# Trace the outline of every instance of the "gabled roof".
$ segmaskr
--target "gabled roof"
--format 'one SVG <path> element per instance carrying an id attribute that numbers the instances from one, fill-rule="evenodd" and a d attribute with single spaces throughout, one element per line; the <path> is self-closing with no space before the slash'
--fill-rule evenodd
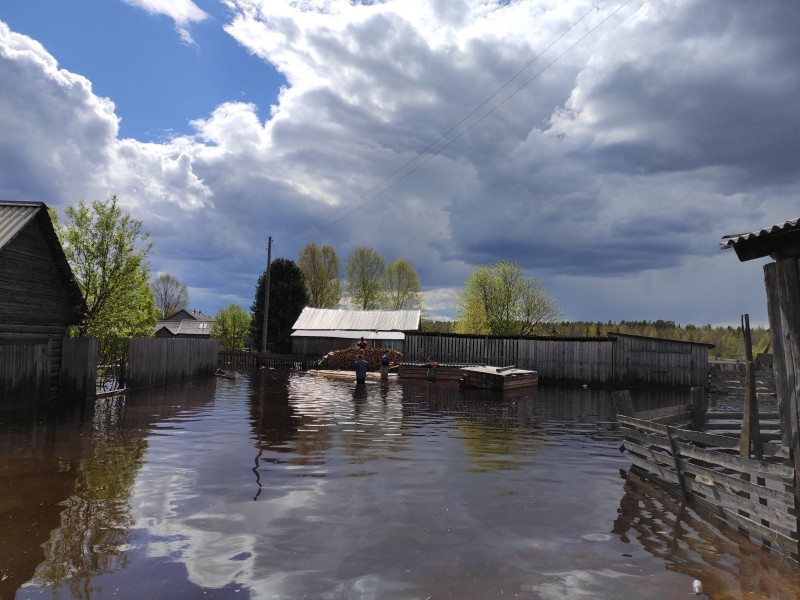
<path id="1" fill-rule="evenodd" d="M 29 202 L 20 202 L 0 201 L 0 250 L 17 235 L 28 223 L 44 205 L 43 203 Z"/>
<path id="2" fill-rule="evenodd" d="M 377 331 L 406 331 L 417 330 L 420 324 L 421 310 L 400 310 L 396 311 L 382 310 L 367 311 L 355 310 L 310 308 L 305 307 L 293 326 L 293 330 L 314 330 Z"/>
<path id="3" fill-rule="evenodd" d="M 205 315 L 201 312 L 193 310 L 180 309 L 163 320 L 164 321 L 176 322 L 184 320 L 200 321 L 211 322 L 215 320 L 214 316 Z"/>
<path id="4" fill-rule="evenodd" d="M 726 240 L 720 244 L 722 249 L 733 248 L 741 262 L 770 255 L 773 259 L 800 255 L 800 217 L 756 231 L 726 235 L 721 239 Z"/>
<path id="5" fill-rule="evenodd" d="M 33 202 L 0 200 L 0 253 L 32 220 L 36 220 L 49 247 L 52 259 L 62 278 L 65 287 L 66 293 L 76 312 L 76 317 L 87 309 L 82 293 L 64 253 L 63 248 L 56 233 L 46 205 L 41 202 Z"/>
<path id="6" fill-rule="evenodd" d="M 200 321 L 189 319 L 185 319 L 180 321 L 161 321 L 157 322 L 154 331 L 158 331 L 162 329 L 166 329 L 174 335 L 209 335 L 211 331 L 211 322 L 206 320 Z"/>

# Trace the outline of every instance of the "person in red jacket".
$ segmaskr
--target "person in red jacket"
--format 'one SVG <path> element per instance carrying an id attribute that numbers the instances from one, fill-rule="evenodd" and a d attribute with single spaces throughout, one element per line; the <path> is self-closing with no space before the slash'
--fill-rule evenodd
<path id="1" fill-rule="evenodd" d="M 356 344 L 356 345 L 359 349 L 360 350 L 365 350 L 368 346 L 368 344 L 362 336 Z"/>

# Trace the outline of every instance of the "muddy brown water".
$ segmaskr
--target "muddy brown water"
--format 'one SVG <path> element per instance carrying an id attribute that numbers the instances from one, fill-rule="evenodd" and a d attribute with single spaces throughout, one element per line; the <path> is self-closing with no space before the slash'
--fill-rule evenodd
<path id="1" fill-rule="evenodd" d="M 510 395 L 460 390 L 456 384 L 397 381 L 358 388 L 351 381 L 299 374 L 284 376 L 259 373 L 237 379 L 201 380 L 64 409 L 57 415 L 0 413 L 0 599 L 57 598 L 407 599 L 486 598 L 577 599 L 595 598 L 672 599 L 692 597 L 692 581 L 701 580 L 705 598 L 800 598 L 800 568 L 727 528 L 713 524 L 631 473 L 618 434 L 597 425 L 611 419 L 607 390 L 545 387 Z M 636 409 L 643 410 L 686 401 L 679 393 L 633 392 Z"/>

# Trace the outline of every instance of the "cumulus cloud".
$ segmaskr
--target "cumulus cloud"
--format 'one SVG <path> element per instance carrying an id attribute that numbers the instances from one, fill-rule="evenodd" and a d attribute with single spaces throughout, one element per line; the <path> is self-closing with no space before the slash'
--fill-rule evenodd
<path id="1" fill-rule="evenodd" d="M 209 16 L 191 0 L 122 0 L 126 3 L 132 6 L 143 9 L 152 14 L 161 14 L 167 16 L 173 20 L 182 41 L 188 45 L 194 45 L 194 41 L 191 36 L 189 28 L 192 23 L 201 22 Z"/>
<path id="2" fill-rule="evenodd" d="M 721 289 L 732 290 L 748 270 L 717 246 L 721 235 L 758 228 L 796 217 L 800 172 L 796 162 L 800 76 L 792 61 L 800 52 L 800 10 L 792 2 L 707 4 L 697 0 L 633 2 L 608 19 L 614 7 L 582 1 L 519 2 L 388 0 L 384 2 L 225 0 L 231 18 L 224 28 L 239 44 L 285 76 L 286 84 L 270 107 L 229 100 L 207 115 L 187 115 L 195 131 L 160 144 L 118 139 L 113 101 L 96 96 L 86 78 L 66 71 L 35 41 L 0 27 L 0 77 L 12 83 L 0 90 L 0 155 L 8 166 L 0 185 L 4 196 L 42 199 L 59 205 L 116 192 L 155 234 L 155 268 L 175 273 L 215 309 L 234 298 L 248 307 L 266 258 L 266 237 L 273 236 L 275 255 L 294 259 L 307 241 L 332 244 L 344 259 L 355 246 L 374 246 L 389 260 L 404 256 L 417 268 L 432 314 L 447 316 L 445 304 L 477 264 L 516 259 L 553 290 L 567 319 L 623 319 L 621 305 L 645 319 L 731 321 L 739 315 L 712 317 L 700 306 Z M 192 5 L 136 4 L 187 25 L 200 19 Z M 602 302 L 585 303 L 588 289 Z M 765 312 L 756 297 L 750 313 Z"/>

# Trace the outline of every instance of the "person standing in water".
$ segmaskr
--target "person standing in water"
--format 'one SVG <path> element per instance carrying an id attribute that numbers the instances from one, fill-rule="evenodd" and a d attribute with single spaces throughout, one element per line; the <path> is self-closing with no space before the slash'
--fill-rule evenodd
<path id="1" fill-rule="evenodd" d="M 356 375 L 356 384 L 363 384 L 365 383 L 368 366 L 368 363 L 365 359 L 362 352 L 360 352 L 354 364 Z"/>
<path id="2" fill-rule="evenodd" d="M 389 352 L 387 349 L 381 357 L 380 362 L 380 372 L 382 381 L 387 381 L 388 377 L 390 362 Z"/>

